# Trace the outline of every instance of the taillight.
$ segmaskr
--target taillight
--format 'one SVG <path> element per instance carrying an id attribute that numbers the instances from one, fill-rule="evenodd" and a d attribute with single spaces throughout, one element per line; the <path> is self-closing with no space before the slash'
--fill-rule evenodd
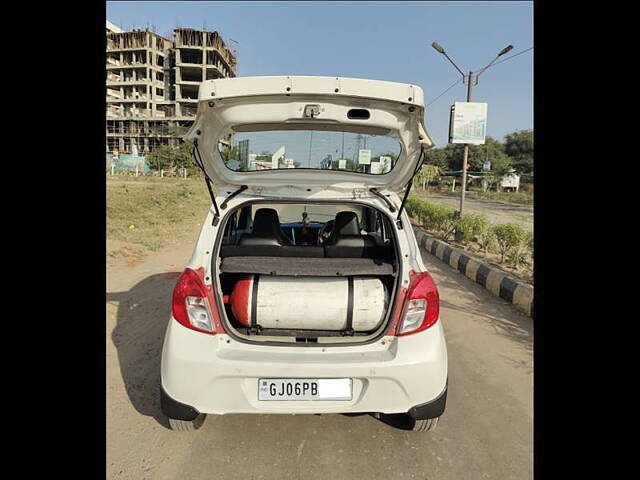
<path id="1" fill-rule="evenodd" d="M 195 271 L 187 268 L 179 277 L 173 292 L 172 307 L 173 316 L 179 323 L 188 328 L 198 331 L 210 334 L 215 334 L 212 314 L 205 285 Z"/>
<path id="2" fill-rule="evenodd" d="M 439 316 L 439 296 L 437 288 L 430 274 L 426 272 L 422 272 L 414 275 L 411 279 L 411 283 L 408 289 L 402 316 L 398 326 L 397 336 L 402 336 L 417 333 L 425 330 L 435 324 Z"/>

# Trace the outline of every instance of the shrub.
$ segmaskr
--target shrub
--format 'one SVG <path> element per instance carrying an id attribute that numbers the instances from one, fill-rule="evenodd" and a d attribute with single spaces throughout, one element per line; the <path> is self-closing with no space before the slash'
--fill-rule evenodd
<path id="1" fill-rule="evenodd" d="M 457 216 L 456 211 L 452 210 L 449 210 L 443 213 L 440 224 L 440 230 L 443 236 L 443 240 L 448 241 L 455 231 L 458 224 L 459 219 Z"/>
<path id="2" fill-rule="evenodd" d="M 520 265 L 530 265 L 527 253 L 521 248 L 522 243 L 517 246 L 510 250 L 510 251 L 507 255 L 507 262 L 511 265 L 517 270 Z"/>
<path id="3" fill-rule="evenodd" d="M 409 216 L 417 220 L 418 220 L 418 216 L 419 212 L 422 207 L 421 204 L 425 202 L 418 199 L 409 197 L 405 203 L 405 208 Z"/>
<path id="4" fill-rule="evenodd" d="M 428 204 L 428 206 L 424 213 L 427 222 L 431 229 L 440 232 L 446 236 L 448 232 L 452 229 L 453 223 L 455 220 L 454 215 L 456 211 L 446 206 L 435 204 Z"/>
<path id="5" fill-rule="evenodd" d="M 533 251 L 534 247 L 533 240 L 533 232 L 527 232 L 524 240 L 527 250 L 528 255 L 531 260 L 531 262 L 526 262 L 530 265 L 533 261 Z"/>
<path id="6" fill-rule="evenodd" d="M 456 222 L 455 229 L 461 233 L 461 241 L 464 243 L 475 240 L 484 230 L 486 230 L 489 224 L 487 218 L 481 215 L 473 214 L 463 214 Z"/>
<path id="7" fill-rule="evenodd" d="M 451 228 L 454 210 L 448 207 L 430 203 L 416 198 L 409 198 L 405 204 L 408 214 L 420 225 L 431 231 L 444 233 L 448 232 Z"/>
<path id="8" fill-rule="evenodd" d="M 506 255 L 516 253 L 516 263 L 519 258 L 518 252 L 525 239 L 526 231 L 518 224 L 509 223 L 507 224 L 501 224 L 493 226 L 493 231 L 496 238 L 497 247 L 501 257 L 501 262 L 504 262 Z"/>
<path id="9" fill-rule="evenodd" d="M 496 238 L 494 230 L 488 221 L 482 225 L 479 232 L 476 237 L 476 240 L 480 248 L 483 252 L 485 257 L 486 257 L 488 251 L 495 251 L 496 242 Z"/>
<path id="10" fill-rule="evenodd" d="M 533 236 L 532 232 L 524 232 L 518 245 L 513 248 L 507 257 L 508 262 L 514 266 L 517 269 L 519 265 L 531 265 L 533 258 Z"/>
<path id="11" fill-rule="evenodd" d="M 509 224 L 491 225 L 486 216 L 475 214 L 465 214 L 458 217 L 455 210 L 449 207 L 437 204 L 433 204 L 417 198 L 408 198 L 405 207 L 408 214 L 417 224 L 432 232 L 439 233 L 444 241 L 450 240 L 456 230 L 461 233 L 461 240 L 464 245 L 474 241 L 487 257 L 487 251 L 501 254 L 501 262 L 505 262 L 505 259 L 517 269 L 519 265 L 531 265 L 533 257 L 533 234 L 524 230 L 519 224 Z"/>

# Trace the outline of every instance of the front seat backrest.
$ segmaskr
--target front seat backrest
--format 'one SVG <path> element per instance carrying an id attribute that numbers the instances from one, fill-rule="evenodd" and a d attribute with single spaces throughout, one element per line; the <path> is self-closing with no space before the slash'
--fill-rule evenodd
<path id="1" fill-rule="evenodd" d="M 337 214 L 334 221 L 333 231 L 325 243 L 326 245 L 335 244 L 338 236 L 347 235 L 360 235 L 360 229 L 357 214 L 351 211 L 342 211 Z"/>
<path id="2" fill-rule="evenodd" d="M 276 210 L 269 208 L 262 208 L 257 210 L 254 216 L 252 233 L 249 235 L 243 235 L 240 240 L 239 245 L 270 245 L 275 246 L 290 245 L 289 241 L 281 232 L 279 220 Z"/>
<path id="3" fill-rule="evenodd" d="M 361 234 L 357 216 L 354 212 L 344 211 L 336 214 L 335 225 L 333 235 L 329 242 L 325 244 L 325 256 L 331 258 L 386 258 L 388 255 L 388 249 L 378 247 L 373 237 Z"/>

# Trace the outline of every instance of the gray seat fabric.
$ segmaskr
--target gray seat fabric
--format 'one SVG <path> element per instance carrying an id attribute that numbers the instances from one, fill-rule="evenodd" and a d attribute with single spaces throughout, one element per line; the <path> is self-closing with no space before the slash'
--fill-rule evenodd
<path id="1" fill-rule="evenodd" d="M 254 216 L 252 233 L 243 235 L 240 239 L 239 246 L 276 246 L 290 245 L 289 241 L 280 229 L 280 224 L 277 212 L 273 209 L 267 208 L 262 208 L 257 210 Z"/>
<path id="2" fill-rule="evenodd" d="M 325 244 L 325 256 L 332 258 L 372 258 L 385 257 L 388 249 L 378 246 L 374 238 L 368 235 L 361 235 L 360 228 L 357 216 L 354 212 L 348 211 L 338 212 L 335 218 L 334 229 L 332 234 Z"/>
<path id="3" fill-rule="evenodd" d="M 325 245 L 330 245 L 335 243 L 339 235 L 360 235 L 360 229 L 357 216 L 354 212 L 348 211 L 342 211 L 337 214 L 334 220 L 333 230 L 329 238 L 325 241 Z"/>

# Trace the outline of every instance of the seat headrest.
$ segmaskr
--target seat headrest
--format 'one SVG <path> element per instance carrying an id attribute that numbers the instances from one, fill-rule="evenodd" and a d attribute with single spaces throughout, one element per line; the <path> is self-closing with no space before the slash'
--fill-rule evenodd
<path id="1" fill-rule="evenodd" d="M 254 216 L 253 222 L 252 235 L 258 237 L 271 237 L 278 238 L 279 222 L 279 218 L 276 210 L 269 208 L 262 208 L 257 210 Z"/>
<path id="2" fill-rule="evenodd" d="M 334 228 L 334 232 L 339 235 L 360 235 L 360 229 L 359 225 L 358 218 L 355 212 L 347 211 L 342 211 L 337 214 L 335 218 Z"/>

